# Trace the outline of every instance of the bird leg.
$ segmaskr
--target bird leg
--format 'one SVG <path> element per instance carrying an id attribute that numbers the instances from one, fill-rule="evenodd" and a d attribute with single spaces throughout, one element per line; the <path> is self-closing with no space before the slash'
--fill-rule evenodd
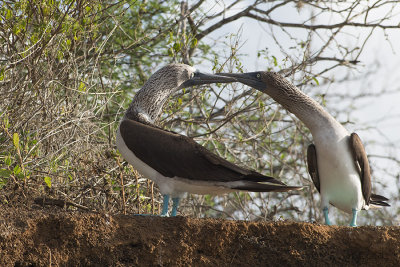
<path id="1" fill-rule="evenodd" d="M 173 204 L 171 216 L 176 216 L 177 212 L 177 209 L 180 199 L 181 198 L 177 197 L 172 199 L 173 200 Z"/>
<path id="2" fill-rule="evenodd" d="M 352 215 L 352 220 L 350 224 L 351 227 L 356 227 L 357 225 L 356 226 L 357 214 L 358 211 L 357 210 L 353 208 L 352 211 L 353 217 Z"/>
<path id="3" fill-rule="evenodd" d="M 323 210 L 324 215 L 325 219 L 325 224 L 328 225 L 332 225 L 329 219 L 328 214 L 328 207 L 324 207 Z"/>
<path id="4" fill-rule="evenodd" d="M 167 195 L 162 196 L 164 197 L 163 200 L 163 207 L 162 211 L 161 216 L 167 216 L 168 212 L 169 200 L 169 195 L 165 194 Z"/>

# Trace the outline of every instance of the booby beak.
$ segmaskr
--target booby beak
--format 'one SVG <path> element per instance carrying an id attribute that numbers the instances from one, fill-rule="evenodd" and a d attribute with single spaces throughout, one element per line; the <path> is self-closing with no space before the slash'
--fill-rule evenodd
<path id="1" fill-rule="evenodd" d="M 250 72 L 246 73 L 219 73 L 215 74 L 218 75 L 235 78 L 238 81 L 262 92 L 265 92 L 266 86 L 267 86 L 265 82 L 261 80 L 261 73 L 259 72 Z"/>
<path id="2" fill-rule="evenodd" d="M 210 84 L 215 83 L 226 83 L 237 82 L 236 78 L 222 76 L 220 75 L 202 73 L 198 71 L 196 71 L 195 73 L 194 71 L 194 76 L 190 79 L 184 82 L 181 86 L 182 88 L 187 87 L 198 85 Z"/>

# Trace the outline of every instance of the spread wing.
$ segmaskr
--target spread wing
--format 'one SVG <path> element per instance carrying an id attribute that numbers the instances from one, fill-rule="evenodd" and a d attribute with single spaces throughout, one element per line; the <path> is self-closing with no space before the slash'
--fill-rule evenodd
<path id="1" fill-rule="evenodd" d="M 120 131 L 125 143 L 132 152 L 140 159 L 166 177 L 173 177 L 175 176 L 191 180 L 202 181 L 214 181 L 221 182 L 246 181 L 250 182 L 248 187 L 234 188 L 237 189 L 259 191 L 274 191 L 271 189 L 281 189 L 276 191 L 288 191 L 283 189 L 299 189 L 299 187 L 288 187 L 281 182 L 273 178 L 238 166 L 212 153 L 188 137 L 167 131 L 131 120 L 124 120 L 120 126 Z M 271 190 L 266 190 L 269 188 L 264 183 L 268 183 Z M 262 190 L 263 185 L 267 187 Z"/>
<path id="2" fill-rule="evenodd" d="M 308 147 L 307 152 L 307 159 L 308 171 L 315 186 L 318 191 L 319 193 L 320 191 L 320 183 L 318 170 L 317 159 L 316 149 L 314 144 L 310 144 Z"/>

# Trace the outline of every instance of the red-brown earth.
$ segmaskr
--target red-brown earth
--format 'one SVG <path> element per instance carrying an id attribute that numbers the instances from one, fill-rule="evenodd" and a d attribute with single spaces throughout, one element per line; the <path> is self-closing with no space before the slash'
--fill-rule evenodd
<path id="1" fill-rule="evenodd" d="M 153 216 L 113 215 L 89 212 L 67 211 L 57 207 L 43 207 L 34 204 L 30 207 L 5 205 L 0 208 L 0 266 L 400 266 L 400 228 L 395 226 L 387 227 L 366 226 L 353 228 L 344 226 L 330 226 L 289 221 L 269 222 L 255 222 L 209 219 L 198 219 L 183 217 L 166 218 Z"/>

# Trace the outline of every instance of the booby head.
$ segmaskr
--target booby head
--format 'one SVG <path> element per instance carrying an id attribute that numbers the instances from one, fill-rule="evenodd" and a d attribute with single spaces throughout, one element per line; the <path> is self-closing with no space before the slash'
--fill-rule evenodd
<path id="1" fill-rule="evenodd" d="M 200 72 L 193 67 L 185 64 L 172 63 L 163 67 L 150 76 L 150 77 L 139 91 L 138 91 L 126 113 L 125 117 L 147 123 L 154 124 L 156 120 L 161 112 L 164 105 L 170 95 L 179 90 L 186 87 L 216 83 L 223 83 L 236 82 L 235 78 L 205 73 Z"/>
<path id="2" fill-rule="evenodd" d="M 154 90 L 178 90 L 187 87 L 216 83 L 224 83 L 235 82 L 236 79 L 229 77 L 224 77 L 224 76 L 206 73 L 202 73 L 194 67 L 185 64 L 173 63 L 165 66 L 160 69 L 153 74 L 143 86 L 148 91 L 151 87 Z"/>

